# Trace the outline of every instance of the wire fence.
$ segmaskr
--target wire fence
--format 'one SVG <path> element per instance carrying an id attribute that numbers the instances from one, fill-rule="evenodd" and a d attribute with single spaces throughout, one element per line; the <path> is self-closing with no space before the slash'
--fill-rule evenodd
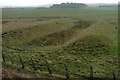
<path id="1" fill-rule="evenodd" d="M 4 63 L 8 63 L 7 59 L 8 60 L 7 58 L 9 58 L 9 62 L 11 62 L 11 65 L 15 64 L 14 61 L 13 56 L 12 58 L 11 54 L 8 53 L 12 51 L 3 51 L 2 54 L 2 58 Z M 25 69 L 23 70 L 27 69 L 24 67 L 27 67 L 25 63 L 27 63 L 25 59 L 24 61 L 24 58 L 19 54 L 15 56 L 18 57 L 19 61 L 18 63 L 22 66 L 19 68 Z M 89 80 L 97 80 L 95 79 L 99 80 L 99 78 L 94 77 L 94 71 L 93 73 L 94 68 L 91 66 L 87 69 L 89 69 L 89 77 L 85 77 Z M 53 71 L 51 66 L 47 60 L 44 61 L 44 62 L 46 69 L 47 72 L 48 70 L 48 74 L 52 76 L 54 72 Z M 62 63 L 64 64 L 60 64 L 64 66 L 64 71 L 63 69 L 64 73 L 65 78 L 70 79 L 69 67 L 68 69 L 67 64 Z M 34 61 L 31 57 L 30 61 L 31 59 L 30 64 L 31 62 L 30 68 L 31 66 L 34 71 L 38 70 L 37 66 L 38 64 L 37 62 L 36 65 Z M 115 73 L 114 72 L 110 73 L 112 74 L 112 78 L 110 79 L 106 79 L 109 80 L 118 80 L 116 77 Z M 13 48 L 12 47 L 4 46 L 6 47 L 13 50 L 16 50 L 19 52 L 19 51 L 26 52 L 26 50 L 22 50 Z M 7 52 L 8 56 L 6 57 L 7 56 L 3 53 L 6 52 Z M 33 52 L 36 53 L 40 53 L 38 52 Z M 11 52 L 13 53 L 15 51 Z"/>

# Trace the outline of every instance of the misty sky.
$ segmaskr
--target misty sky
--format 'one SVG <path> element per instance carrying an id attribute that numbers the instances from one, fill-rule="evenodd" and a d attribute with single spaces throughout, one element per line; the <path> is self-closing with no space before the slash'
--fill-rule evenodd
<path id="1" fill-rule="evenodd" d="M 58 4 L 64 2 L 70 2 L 83 3 L 117 3 L 120 1 L 118 0 L 0 0 L 0 6 L 2 3 L 2 6 L 37 6 L 49 4 Z"/>

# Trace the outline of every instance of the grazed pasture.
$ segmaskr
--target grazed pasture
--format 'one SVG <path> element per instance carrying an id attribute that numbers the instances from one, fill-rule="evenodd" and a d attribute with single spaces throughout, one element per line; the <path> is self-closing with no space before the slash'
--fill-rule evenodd
<path id="1" fill-rule="evenodd" d="M 94 77 L 101 78 L 112 78 L 112 72 L 114 72 L 117 77 L 117 69 L 118 71 L 117 62 L 118 62 L 117 58 L 118 52 L 117 53 L 118 36 L 117 15 L 117 9 L 115 8 L 92 8 L 70 9 L 57 9 L 31 8 L 19 9 L 13 8 L 15 9 L 3 9 L 3 30 L 2 34 L 3 42 L 3 53 L 5 57 L 6 61 L 6 63 L 3 62 L 3 68 L 4 68 L 16 71 L 16 72 L 28 75 L 33 75 L 33 77 L 58 77 L 63 78 L 64 76 L 64 66 L 62 65 L 66 64 L 71 78 L 78 77 L 89 77 L 89 70 L 90 66 L 92 66 L 94 70 Z M 47 73 L 46 62 L 45 64 L 46 60 L 50 66 L 52 70 L 53 75 L 52 76 Z M 19 56 L 20 54 L 24 62 L 25 68 L 23 71 L 20 67 L 21 65 L 18 54 Z M 12 58 L 14 64 L 13 65 L 9 64 L 9 63 Z M 34 72 L 33 68 L 36 69 L 34 68 L 38 69 Z M 31 58 L 33 61 L 33 63 L 31 63 Z M 31 66 L 34 64 L 35 66 Z"/>

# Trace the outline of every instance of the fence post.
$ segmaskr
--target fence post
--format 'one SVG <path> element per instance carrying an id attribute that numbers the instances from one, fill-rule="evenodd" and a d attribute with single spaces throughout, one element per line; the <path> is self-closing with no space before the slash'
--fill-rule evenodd
<path id="1" fill-rule="evenodd" d="M 2 58 L 4 62 L 6 62 L 5 57 L 2 51 Z"/>
<path id="2" fill-rule="evenodd" d="M 35 71 L 37 70 L 35 65 L 33 61 L 33 59 L 31 59 L 32 64 L 32 68 L 33 67 Z"/>
<path id="3" fill-rule="evenodd" d="M 20 55 L 18 55 L 21 63 L 23 70 L 24 68 L 24 64 Z"/>
<path id="4" fill-rule="evenodd" d="M 50 68 L 49 63 L 46 61 L 45 60 L 47 68 L 50 75 L 52 75 L 52 72 Z"/>
<path id="5" fill-rule="evenodd" d="M 69 75 L 68 70 L 66 64 L 64 64 L 65 72 L 66 79 L 67 78 L 69 78 Z"/>
<path id="6" fill-rule="evenodd" d="M 93 67 L 91 65 L 90 70 L 90 80 L 93 80 Z"/>
<path id="7" fill-rule="evenodd" d="M 11 64 L 13 64 L 13 61 L 9 53 L 8 54 L 8 55 L 11 61 Z"/>
<path id="8" fill-rule="evenodd" d="M 112 72 L 113 78 L 113 80 L 116 80 L 115 74 L 116 73 Z"/>

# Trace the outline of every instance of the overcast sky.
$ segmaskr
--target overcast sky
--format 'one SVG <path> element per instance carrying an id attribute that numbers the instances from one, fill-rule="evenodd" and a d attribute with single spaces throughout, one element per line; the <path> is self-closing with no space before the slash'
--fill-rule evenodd
<path id="1" fill-rule="evenodd" d="M 0 0 L 0 6 L 2 3 L 2 6 L 36 6 L 50 4 L 58 4 L 64 2 L 70 2 L 83 3 L 117 3 L 120 1 L 118 0 Z"/>

